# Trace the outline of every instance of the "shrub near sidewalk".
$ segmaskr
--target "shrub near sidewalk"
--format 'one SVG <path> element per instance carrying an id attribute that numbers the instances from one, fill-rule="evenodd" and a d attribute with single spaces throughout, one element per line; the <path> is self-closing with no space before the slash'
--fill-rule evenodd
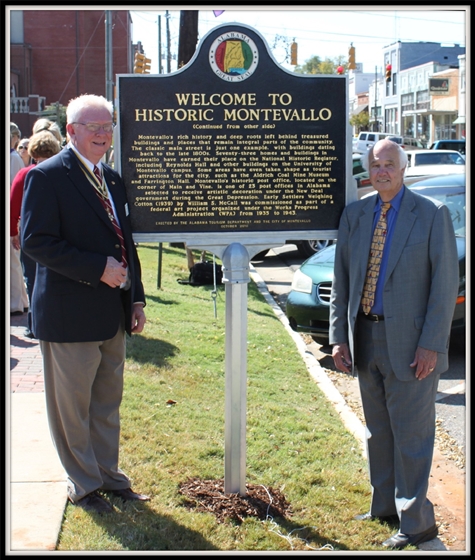
<path id="1" fill-rule="evenodd" d="M 366 463 L 361 454 L 359 444 L 346 429 L 331 404 L 312 380 L 291 338 L 252 281 L 248 285 L 246 483 L 280 490 L 294 512 L 286 519 L 246 517 L 242 523 L 234 521 L 219 522 L 212 513 L 202 513 L 188 507 L 178 487 L 190 478 L 221 480 L 224 476 L 225 330 L 225 285 L 217 286 L 216 315 L 210 287 L 195 287 L 179 284 L 176 279 L 188 277 L 185 249 L 163 246 L 161 289 L 157 289 L 158 244 L 142 244 L 138 247 L 147 297 L 147 323 L 143 333 L 127 339 L 124 397 L 121 408 L 121 467 L 131 477 L 133 489 L 153 496 L 151 503 L 124 503 L 112 498 L 116 513 L 98 516 L 68 504 L 57 550 L 148 551 L 214 551 L 367 550 L 383 550 L 380 544 L 394 532 L 394 528 L 375 522 L 357 523 L 352 516 L 367 510 L 370 497 Z"/>

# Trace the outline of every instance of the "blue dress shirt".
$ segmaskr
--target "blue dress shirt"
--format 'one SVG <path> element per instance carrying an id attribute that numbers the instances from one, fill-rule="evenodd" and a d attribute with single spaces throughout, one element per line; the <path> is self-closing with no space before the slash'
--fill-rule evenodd
<path id="1" fill-rule="evenodd" d="M 390 202 L 391 206 L 387 214 L 387 233 L 381 262 L 379 275 L 376 287 L 374 304 L 370 312 L 371 314 L 384 315 L 383 304 L 383 289 L 391 243 L 398 213 L 404 193 L 404 186 Z M 378 199 L 375 205 L 374 211 L 374 215 L 372 232 L 373 232 L 379 219 L 382 202 L 378 194 Z"/>

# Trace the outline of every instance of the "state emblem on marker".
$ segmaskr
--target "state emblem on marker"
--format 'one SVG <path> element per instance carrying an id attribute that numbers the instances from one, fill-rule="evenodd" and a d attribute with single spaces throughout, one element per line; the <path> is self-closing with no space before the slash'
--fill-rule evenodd
<path id="1" fill-rule="evenodd" d="M 246 35 L 240 32 L 229 32 L 222 35 L 215 40 L 210 48 L 209 55 L 209 61 L 212 69 L 221 79 L 231 82 L 242 81 L 251 76 L 257 67 L 259 57 L 257 48 L 254 42 Z"/>

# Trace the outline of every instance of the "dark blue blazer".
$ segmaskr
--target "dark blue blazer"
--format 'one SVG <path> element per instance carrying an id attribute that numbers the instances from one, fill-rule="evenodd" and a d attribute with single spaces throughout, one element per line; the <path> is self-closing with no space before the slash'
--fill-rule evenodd
<path id="1" fill-rule="evenodd" d="M 85 176 L 73 151 L 67 148 L 31 169 L 26 178 L 21 213 L 21 242 L 23 251 L 38 263 L 34 292 L 32 296 L 32 329 L 38 339 L 53 342 L 85 342 L 111 339 L 117 333 L 124 309 L 126 331 L 131 335 L 131 318 L 133 302 L 145 302 L 144 290 L 141 280 L 141 269 L 133 239 L 128 210 L 125 186 L 119 174 L 107 165 L 103 165 L 104 174 L 123 232 L 128 259 L 131 288 L 127 291 L 111 287 L 100 281 L 108 256 L 113 256 L 117 261 L 121 262 L 121 249 L 117 235 L 93 187 Z"/>

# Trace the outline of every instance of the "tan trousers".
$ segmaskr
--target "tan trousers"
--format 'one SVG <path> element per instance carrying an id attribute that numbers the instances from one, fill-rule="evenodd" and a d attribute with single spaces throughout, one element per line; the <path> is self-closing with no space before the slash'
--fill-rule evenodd
<path id="1" fill-rule="evenodd" d="M 115 337 L 107 341 L 76 343 L 59 343 L 40 341 L 44 364 L 45 392 L 49 426 L 53 441 L 68 478 L 68 495 L 72 501 L 76 502 L 94 490 L 109 490 L 130 488 L 130 479 L 118 468 L 120 427 L 119 411 L 123 390 L 123 375 L 125 356 L 125 333 L 122 326 Z"/>

